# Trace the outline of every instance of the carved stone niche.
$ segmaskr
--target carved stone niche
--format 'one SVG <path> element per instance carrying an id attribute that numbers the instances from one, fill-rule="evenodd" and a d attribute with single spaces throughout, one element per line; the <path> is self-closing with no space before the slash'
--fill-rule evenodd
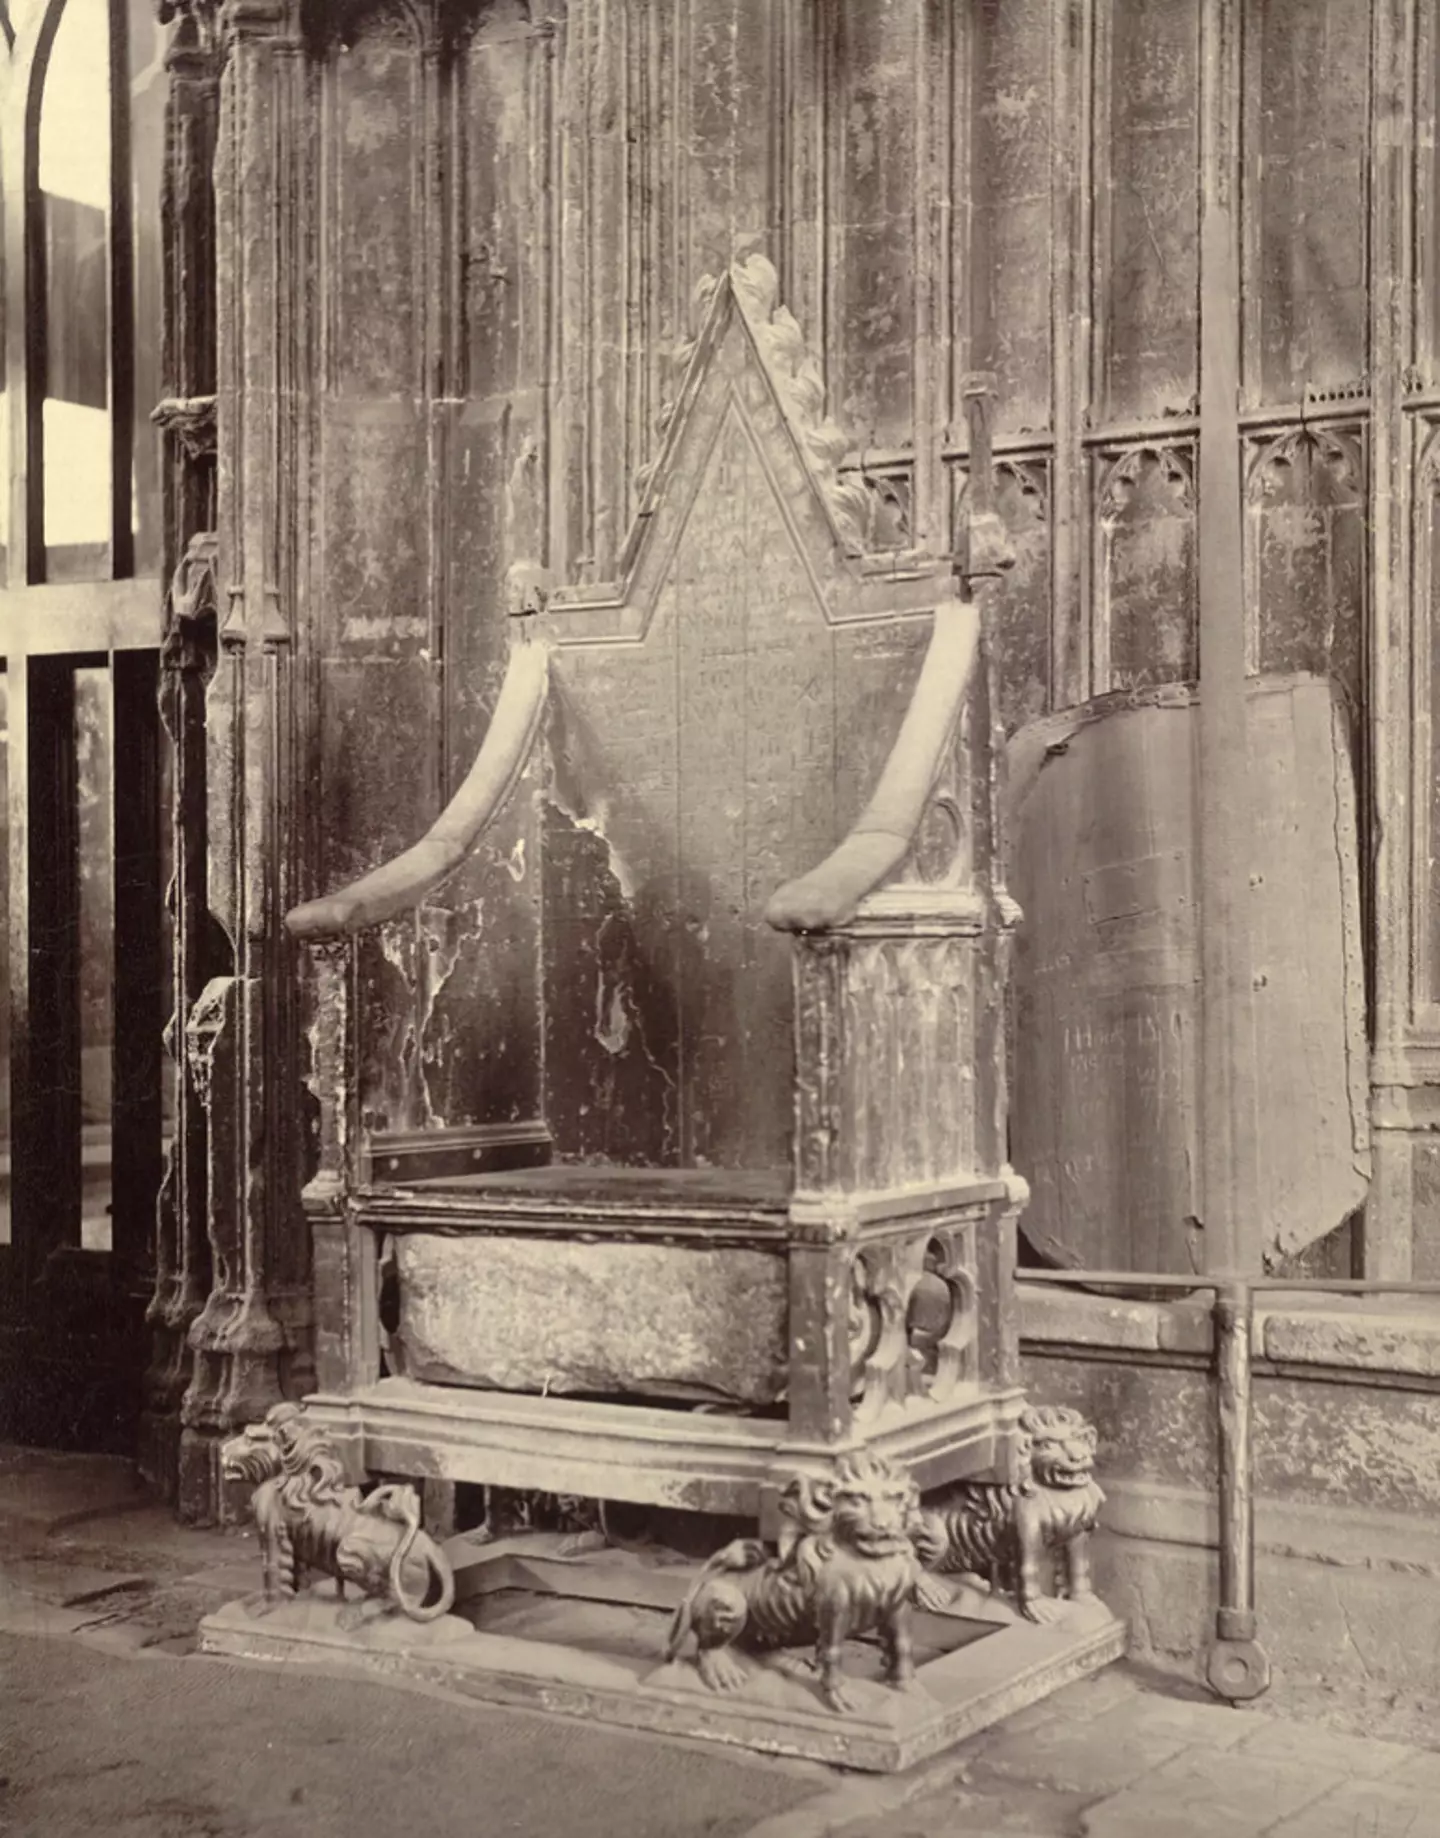
<path id="1" fill-rule="evenodd" d="M 800 1555 L 825 1515 L 868 1488 L 892 1538 L 917 1490 L 957 1483 L 1018 1484 L 1024 1447 L 1012 1283 L 1015 1221 L 1027 1191 L 1005 1162 L 1004 993 L 1015 908 L 1002 885 L 981 617 L 939 556 L 882 569 L 865 561 L 867 490 L 837 469 L 850 446 L 826 412 L 822 378 L 761 257 L 710 284 L 616 581 L 551 584 L 516 611 L 506 678 L 476 763 L 449 806 L 415 846 L 353 884 L 297 907 L 286 923 L 311 949 L 305 1008 L 320 1129 L 316 1174 L 303 1197 L 313 1236 L 319 1389 L 306 1408 L 355 1471 L 380 1450 L 387 1474 L 738 1517 Z M 541 908 L 531 984 L 546 1042 L 541 1099 L 549 1164 L 385 1181 L 360 1128 L 356 934 L 409 912 L 477 848 L 522 781 L 540 810 L 530 867 Z M 941 1744 L 956 1719 L 917 1709 L 911 1738 L 864 1749 L 872 1702 L 844 1740 L 885 1768 Z M 1071 1673 L 1114 1652 L 1117 1626 L 1101 1611 L 1067 1658 Z M 511 1539 L 491 1539 L 474 1592 L 499 1588 Z M 695 1703 L 671 1727 L 710 1728 L 717 1712 Z M 681 1604 L 675 1579 L 626 1600 Z M 377 1245 L 384 1239 L 391 1292 L 382 1317 Z M 919 1572 L 907 1543 L 895 1555 L 905 1591 Z M 987 538 L 970 546 L 991 568 L 1004 560 Z M 664 1688 L 690 1689 L 677 1656 Z M 888 1641 L 904 1620 L 871 1619 Z M 487 961 L 483 930 L 466 947 Z"/>

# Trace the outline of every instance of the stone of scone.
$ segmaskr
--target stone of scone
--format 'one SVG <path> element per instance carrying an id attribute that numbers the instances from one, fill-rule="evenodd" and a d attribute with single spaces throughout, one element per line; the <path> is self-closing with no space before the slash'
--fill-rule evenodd
<path id="1" fill-rule="evenodd" d="M 433 1236 L 416 1232 L 396 1239 L 400 1303 L 399 1338 L 405 1375 L 419 1380 L 521 1392 L 618 1394 L 663 1399 L 727 1400 L 754 1406 L 776 1402 L 786 1381 L 787 1269 L 784 1257 L 742 1248 L 708 1250 L 646 1244 Z"/>

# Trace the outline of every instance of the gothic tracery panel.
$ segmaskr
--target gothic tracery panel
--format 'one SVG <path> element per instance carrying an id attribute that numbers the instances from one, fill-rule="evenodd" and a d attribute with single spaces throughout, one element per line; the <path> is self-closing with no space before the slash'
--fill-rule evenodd
<path id="1" fill-rule="evenodd" d="M 1156 443 L 1107 455 L 1099 463 L 1096 498 L 1100 524 L 1095 591 L 1095 673 L 1097 689 L 1130 689 L 1194 679 L 1197 667 L 1194 447 L 1188 442 Z"/>

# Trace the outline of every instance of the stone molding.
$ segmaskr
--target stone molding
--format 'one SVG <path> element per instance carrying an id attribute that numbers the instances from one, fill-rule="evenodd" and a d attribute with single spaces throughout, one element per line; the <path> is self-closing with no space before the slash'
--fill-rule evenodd
<path id="1" fill-rule="evenodd" d="M 1320 1504 L 1260 1497 L 1256 1501 L 1256 1555 L 1336 1568 L 1440 1578 L 1440 1532 L 1422 1512 L 1404 1513 L 1331 1503 Z M 1139 1477 L 1105 1476 L 1106 1510 L 1097 1541 L 1143 1542 L 1214 1551 L 1219 1541 L 1218 1505 L 1214 1493 Z"/>
<path id="2" fill-rule="evenodd" d="M 1253 1339 L 1257 1357 L 1277 1364 L 1413 1378 L 1440 1378 L 1440 1298 L 1369 1297 L 1274 1291 L 1268 1306 L 1257 1296 Z M 1174 1301 L 1133 1300 L 1026 1284 L 1022 1277 L 1016 1284 L 1022 1345 L 1110 1350 L 1117 1354 L 1210 1355 L 1214 1347 L 1209 1293 Z"/>

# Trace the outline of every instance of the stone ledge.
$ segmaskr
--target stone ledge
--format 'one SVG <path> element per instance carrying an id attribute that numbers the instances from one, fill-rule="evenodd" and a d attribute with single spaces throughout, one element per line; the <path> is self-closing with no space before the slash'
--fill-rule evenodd
<path id="1" fill-rule="evenodd" d="M 1209 1353 L 1213 1344 L 1210 1302 L 1204 1298 L 1163 1303 L 1106 1296 L 1044 1284 L 1027 1284 L 1021 1276 L 1016 1285 L 1021 1339 L 1042 1343 L 1138 1351 Z"/>
<path id="2" fill-rule="evenodd" d="M 1254 1342 L 1257 1355 L 1275 1363 L 1428 1378 L 1440 1377 L 1440 1310 L 1433 1299 L 1385 1298 L 1385 1307 L 1377 1308 L 1371 1298 L 1274 1291 L 1261 1293 L 1255 1312 Z M 1209 1354 L 1214 1346 L 1210 1301 L 1204 1297 L 1165 1302 L 1131 1300 L 1025 1282 L 1022 1276 L 1017 1283 L 1021 1339 L 1037 1346 L 1059 1346 L 1133 1352 Z"/>
<path id="3" fill-rule="evenodd" d="M 1343 1506 L 1267 1499 L 1259 1496 L 1255 1504 L 1255 1545 L 1257 1554 L 1337 1569 L 1388 1572 L 1413 1578 L 1440 1578 L 1440 1529 L 1422 1511 L 1412 1515 Z M 1100 1537 L 1216 1550 L 1219 1537 L 1218 1509 L 1214 1494 L 1139 1478 L 1102 1477 L 1107 1497 Z"/>
<path id="4" fill-rule="evenodd" d="M 1313 1304 L 1287 1302 L 1257 1314 L 1257 1342 L 1268 1359 L 1281 1363 L 1347 1368 L 1411 1376 L 1440 1377 L 1440 1314 L 1431 1298 L 1427 1304 L 1396 1305 L 1404 1300 L 1398 1297 L 1381 1312 L 1365 1306 L 1366 1298 L 1318 1297 Z"/>

